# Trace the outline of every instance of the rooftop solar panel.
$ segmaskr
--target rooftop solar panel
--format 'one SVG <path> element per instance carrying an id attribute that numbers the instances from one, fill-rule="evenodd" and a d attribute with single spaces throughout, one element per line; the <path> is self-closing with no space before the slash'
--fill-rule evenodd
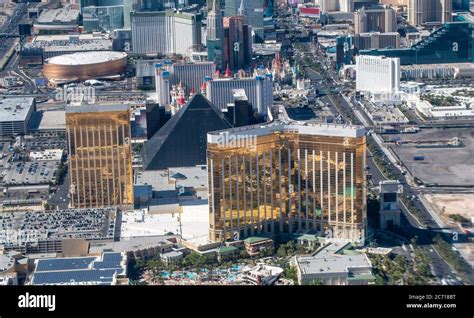
<path id="1" fill-rule="evenodd" d="M 37 272 L 50 271 L 57 271 L 72 270 L 87 269 L 91 263 L 95 260 L 95 257 L 85 257 L 81 258 L 72 258 L 50 259 L 42 259 L 38 260 L 36 270 Z"/>
<path id="2" fill-rule="evenodd" d="M 121 267 L 122 255 L 119 253 L 104 253 L 101 261 L 97 261 L 93 263 L 93 268 L 100 269 L 120 269 Z"/>
<path id="3" fill-rule="evenodd" d="M 113 276 L 117 273 L 122 273 L 123 269 L 121 265 L 122 259 L 121 253 L 109 252 L 110 253 L 103 253 L 102 258 L 94 257 L 66 258 L 44 259 L 38 260 L 36 270 L 32 277 L 31 281 L 33 285 L 46 285 L 69 284 L 81 284 L 110 285 L 113 280 Z"/>
<path id="4" fill-rule="evenodd" d="M 118 271 L 114 270 L 76 270 L 78 271 L 56 272 L 45 272 L 35 273 L 33 277 L 32 281 L 34 285 L 44 285 L 67 284 L 78 284 L 82 283 L 103 284 L 111 284 L 113 279 L 114 274 Z"/>

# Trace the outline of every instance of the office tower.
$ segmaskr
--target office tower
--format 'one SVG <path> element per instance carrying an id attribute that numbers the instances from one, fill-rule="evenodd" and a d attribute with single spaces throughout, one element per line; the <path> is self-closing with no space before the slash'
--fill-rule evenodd
<path id="1" fill-rule="evenodd" d="M 474 46 L 474 24 L 467 22 L 451 22 L 445 24 L 433 32 L 427 37 L 408 48 L 388 49 L 361 51 L 360 53 L 364 55 L 395 57 L 400 58 L 401 65 L 431 64 L 452 63 L 474 63 L 474 56 L 473 52 Z"/>
<path id="2" fill-rule="evenodd" d="M 381 56 L 370 56 L 360 55 L 356 57 L 356 91 L 364 91 L 374 93 L 394 93 L 400 91 L 400 58 L 388 58 Z"/>
<path id="3" fill-rule="evenodd" d="M 222 112 L 211 103 L 202 94 L 195 94 L 188 103 L 179 109 L 154 136 L 145 143 L 142 154 L 143 166 L 144 170 L 160 170 L 172 167 L 186 167 L 206 164 L 207 134 L 210 131 L 228 129 L 232 126 Z"/>
<path id="4" fill-rule="evenodd" d="M 356 34 L 360 33 L 373 32 L 379 32 L 383 33 L 388 32 L 395 32 L 397 29 L 397 23 L 396 12 L 392 8 L 385 6 L 373 6 L 365 9 L 365 7 L 359 10 L 354 13 L 354 31 Z"/>
<path id="5" fill-rule="evenodd" d="M 166 67 L 161 64 L 157 63 L 155 66 L 156 71 L 155 76 L 155 81 L 156 95 L 157 95 L 156 99 L 160 106 L 167 106 L 170 102 L 170 92 L 171 88 L 170 81 L 170 73 Z"/>
<path id="6" fill-rule="evenodd" d="M 413 25 L 422 25 L 428 23 L 445 23 L 453 21 L 451 15 L 452 13 L 452 0 L 408 0 L 408 22 Z"/>
<path id="7" fill-rule="evenodd" d="M 66 108 L 66 135 L 68 155 L 68 165 L 70 180 L 70 205 L 75 208 L 93 208 L 111 206 L 128 207 L 133 206 L 133 198 L 132 167 L 130 141 L 130 114 L 128 105 L 89 105 L 85 106 L 70 106 Z"/>
<path id="8" fill-rule="evenodd" d="M 222 70 L 225 68 L 224 61 L 224 34 L 223 19 L 222 14 L 220 8 L 216 5 L 216 0 L 212 0 L 212 9 L 208 12 L 207 21 L 207 40 L 208 60 L 213 61 L 216 65 L 217 69 Z"/>
<path id="9" fill-rule="evenodd" d="M 138 54 L 156 54 L 160 53 L 165 54 L 180 54 L 185 55 L 193 48 L 201 43 L 201 15 L 187 12 L 169 11 L 163 12 L 131 12 L 131 18 L 132 40 L 133 53 Z"/>
<path id="10" fill-rule="evenodd" d="M 269 233 L 281 235 L 315 231 L 322 235 L 343 240 L 354 241 L 363 243 L 366 233 L 366 144 L 364 127 L 307 123 L 285 123 L 276 121 L 265 125 L 246 126 L 233 129 L 209 133 L 207 155 L 210 219 L 210 239 L 214 241 L 229 241 L 263 233 Z"/>
<path id="11" fill-rule="evenodd" d="M 206 85 L 206 96 L 218 109 L 225 109 L 227 105 L 233 102 L 233 95 L 232 90 L 237 89 L 243 89 L 245 92 L 247 97 L 255 112 L 257 112 L 262 116 L 266 116 L 267 112 L 267 109 L 273 105 L 273 82 L 271 73 L 267 72 L 252 77 L 240 78 L 207 78 Z"/>

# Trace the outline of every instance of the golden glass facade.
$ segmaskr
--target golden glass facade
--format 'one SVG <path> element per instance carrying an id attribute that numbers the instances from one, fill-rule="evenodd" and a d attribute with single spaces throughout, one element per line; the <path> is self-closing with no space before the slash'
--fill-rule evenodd
<path id="1" fill-rule="evenodd" d="M 70 181 L 70 205 L 75 208 L 93 208 L 110 206 L 129 207 L 133 205 L 132 163 L 131 155 L 130 134 L 130 114 L 127 105 L 108 105 L 106 106 L 70 106 L 66 108 L 66 120 L 68 160 Z"/>
<path id="2" fill-rule="evenodd" d="M 261 233 L 289 233 L 316 232 L 324 236 L 355 241 L 363 241 L 365 236 L 366 220 L 366 195 L 365 178 L 366 138 L 362 127 L 325 126 L 317 125 L 313 127 L 280 124 L 269 128 L 257 127 L 216 132 L 208 134 L 208 169 L 210 216 L 210 239 L 214 241 L 227 241 Z M 334 130 L 333 137 L 330 130 Z"/>

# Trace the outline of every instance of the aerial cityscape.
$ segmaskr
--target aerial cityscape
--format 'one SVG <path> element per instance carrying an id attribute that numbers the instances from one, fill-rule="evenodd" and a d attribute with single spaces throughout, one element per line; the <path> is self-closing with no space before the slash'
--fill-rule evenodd
<path id="1" fill-rule="evenodd" d="M 462 0 L 0 0 L 0 285 L 162 285 L 287 285 L 376 285 L 474 285 L 474 1 Z"/>

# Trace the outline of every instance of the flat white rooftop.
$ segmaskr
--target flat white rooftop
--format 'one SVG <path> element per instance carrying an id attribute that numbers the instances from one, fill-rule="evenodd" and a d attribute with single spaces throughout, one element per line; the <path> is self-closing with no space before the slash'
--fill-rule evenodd
<path id="1" fill-rule="evenodd" d="M 79 13 L 80 13 L 78 9 L 73 9 L 68 7 L 66 8 L 52 9 L 48 10 L 44 10 L 37 19 L 37 23 L 41 24 L 52 23 L 76 23 L 79 18 Z"/>
<path id="2" fill-rule="evenodd" d="M 61 55 L 50 58 L 45 61 L 49 64 L 62 65 L 87 65 L 107 62 L 110 61 L 114 61 L 126 58 L 127 54 L 123 52 L 103 51 L 94 51 L 90 52 L 82 52 L 70 54 Z"/>
<path id="3" fill-rule="evenodd" d="M 34 98 L 28 97 L 22 98 L 11 98 L 0 100 L 0 122 L 17 121 L 25 121 L 31 108 L 34 104 Z"/>
<path id="4" fill-rule="evenodd" d="M 345 248 L 348 243 L 342 243 L 334 242 L 329 244 L 317 253 L 310 256 L 297 256 L 296 259 L 298 265 L 303 274 L 317 274 L 340 273 L 348 273 L 351 268 L 370 269 L 372 266 L 367 256 L 363 253 L 359 253 L 353 252 L 348 254 L 341 252 L 343 248 Z"/>
<path id="5" fill-rule="evenodd" d="M 233 135 L 237 138 L 244 136 L 258 137 L 268 135 L 277 132 L 296 132 L 303 135 L 325 136 L 338 137 L 346 137 L 355 138 L 365 136 L 365 128 L 362 126 L 318 123 L 316 122 L 310 122 L 294 121 L 288 122 L 276 121 L 271 123 L 243 127 L 218 131 L 210 132 L 208 134 L 208 142 L 213 143 L 217 143 L 228 136 Z"/>
<path id="6" fill-rule="evenodd" d="M 209 243 L 209 204 L 201 204 L 199 205 L 188 205 L 182 206 L 182 213 L 150 214 L 146 214 L 142 215 L 142 212 L 134 212 L 124 213 L 122 217 L 121 234 L 121 238 L 126 240 L 127 238 L 166 235 L 171 232 L 175 235 L 181 235 L 183 239 L 197 245 L 203 245 Z"/>

